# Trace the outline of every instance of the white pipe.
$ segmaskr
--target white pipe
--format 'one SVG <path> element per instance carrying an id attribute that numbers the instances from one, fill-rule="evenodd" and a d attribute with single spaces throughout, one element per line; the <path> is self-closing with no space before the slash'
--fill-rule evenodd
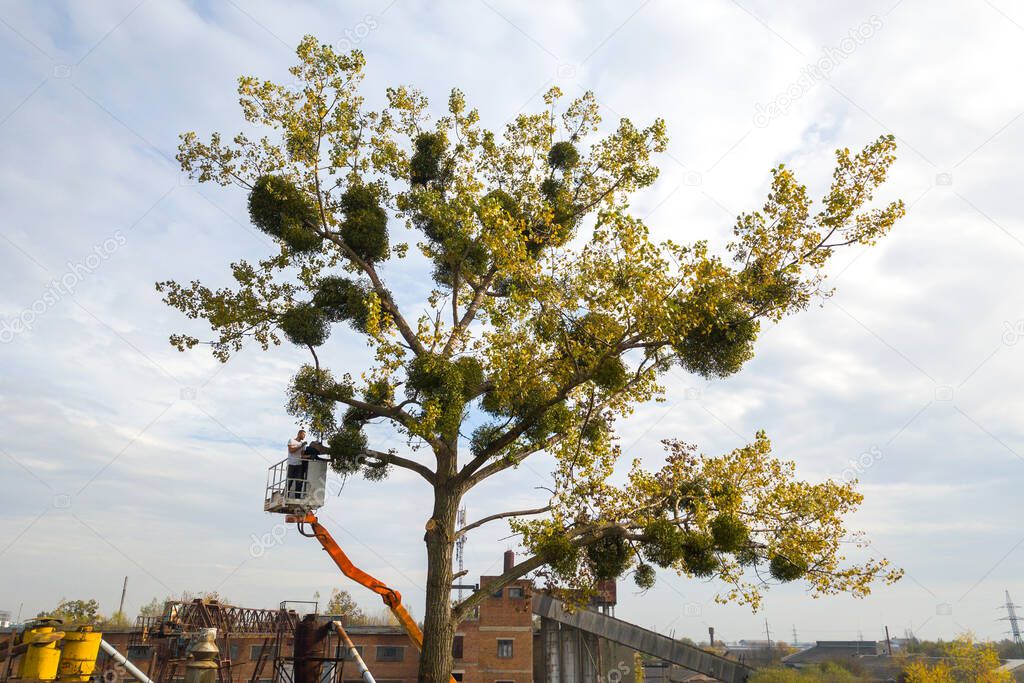
<path id="1" fill-rule="evenodd" d="M 340 621 L 333 621 L 332 624 L 341 637 L 347 648 L 349 657 L 358 665 L 360 673 L 364 683 L 376 683 L 374 678 L 363 661 L 358 651 L 345 631 Z"/>
<path id="2" fill-rule="evenodd" d="M 141 683 L 154 683 L 151 679 L 106 641 L 101 639 L 100 644 L 101 649 L 117 662 L 125 667 L 128 672 Z"/>

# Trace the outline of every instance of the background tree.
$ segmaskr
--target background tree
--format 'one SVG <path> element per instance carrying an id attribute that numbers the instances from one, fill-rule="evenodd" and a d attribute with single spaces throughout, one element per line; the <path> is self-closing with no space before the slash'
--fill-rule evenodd
<path id="1" fill-rule="evenodd" d="M 42 617 L 53 617 L 61 619 L 65 625 L 73 625 L 96 624 L 104 620 L 103 616 L 99 612 L 99 604 L 95 599 L 83 600 L 71 600 L 64 598 L 52 610 L 40 612 L 37 616 Z"/>
<path id="2" fill-rule="evenodd" d="M 368 620 L 367 616 L 352 597 L 347 591 L 336 588 L 333 589 L 330 597 L 324 609 L 326 615 L 340 616 L 345 625 L 355 625 L 366 624 Z"/>
<path id="3" fill-rule="evenodd" d="M 770 193 L 762 209 L 738 217 L 727 254 L 714 255 L 705 241 L 651 242 L 646 225 L 629 211 L 629 197 L 658 178 L 652 157 L 666 148 L 665 123 L 603 125 L 592 93 L 566 103 L 558 87 L 545 94 L 543 111 L 517 116 L 500 134 L 486 129 L 461 92 L 452 90 L 445 113 L 431 122 L 425 96 L 410 87 L 391 88 L 381 111 L 367 108 L 358 90 L 365 61 L 360 53 L 339 54 L 309 36 L 298 45 L 293 88 L 252 77 L 239 79 L 240 104 L 251 130 L 231 138 L 184 133 L 177 159 L 199 181 L 244 187 L 253 224 L 276 240 L 280 248 L 261 262 L 233 262 L 234 286 L 215 290 L 198 283 L 158 282 L 167 304 L 211 324 L 213 354 L 222 361 L 251 341 L 266 349 L 285 340 L 309 351 L 312 361 L 298 369 L 288 393 L 288 411 L 328 439 L 334 469 L 380 480 L 395 466 L 415 472 L 431 487 L 434 499 L 425 537 L 428 564 L 421 681 L 448 680 L 454 626 L 494 589 L 530 572 L 546 573 L 551 583 L 585 591 L 597 580 L 631 572 L 642 588 L 653 584 L 655 564 L 697 577 L 719 576 L 728 586 L 721 599 L 757 603 L 765 582 L 804 579 L 813 592 L 866 594 L 873 579 L 899 577 L 881 560 L 850 566 L 842 556 L 843 517 L 861 501 L 851 484 L 798 482 L 791 465 L 773 458 L 765 435 L 722 457 L 704 457 L 692 446 L 672 440 L 663 469 L 649 473 L 634 459 L 627 483 L 613 486 L 608 477 L 624 455 L 615 436 L 616 420 L 663 393 L 658 380 L 673 364 L 702 377 L 725 377 L 748 361 L 762 323 L 774 323 L 825 295 L 823 267 L 837 247 L 875 242 L 904 213 L 901 201 L 876 206 L 872 197 L 894 159 L 895 140 L 885 135 L 856 153 L 838 150 L 831 186 L 815 213 L 807 190 L 784 165 L 773 169 Z M 521 535 L 527 557 L 485 589 L 454 605 L 451 599 L 453 543 L 465 530 L 506 518 Z M 496 514 L 456 529 L 456 513 L 466 492 L 543 451 L 555 456 L 554 491 L 534 509 Z M 359 379 L 331 374 L 316 352 L 342 324 L 368 341 L 375 359 Z M 388 285 L 389 274 L 427 262 L 433 276 L 421 292 L 394 292 Z M 368 423 L 385 423 L 406 439 L 407 449 L 375 450 L 363 430 Z M 182 351 L 201 343 L 197 336 L 176 333 L 170 341 Z"/>
<path id="4" fill-rule="evenodd" d="M 110 630 L 124 630 L 131 627 L 131 621 L 125 613 L 121 611 L 116 611 L 108 617 L 102 619 L 99 624 L 101 629 Z"/>
<path id="5" fill-rule="evenodd" d="M 907 664 L 904 671 L 907 683 L 998 683 L 1014 681 L 1013 673 L 999 670 L 1001 663 L 994 643 L 977 643 L 971 633 L 966 633 L 947 643 L 941 643 L 941 652 L 939 661 L 930 662 L 922 659 L 914 659 Z"/>
<path id="6" fill-rule="evenodd" d="M 170 596 L 164 600 L 161 600 L 156 597 L 153 597 L 150 602 L 140 607 L 139 614 L 140 617 L 155 617 L 162 616 L 164 612 L 164 606 L 166 601 L 173 600 Z"/>
<path id="7" fill-rule="evenodd" d="M 859 676 L 838 663 L 828 662 L 809 665 L 799 670 L 778 666 L 761 669 L 755 672 L 748 681 L 751 683 L 860 683 L 871 679 Z"/>

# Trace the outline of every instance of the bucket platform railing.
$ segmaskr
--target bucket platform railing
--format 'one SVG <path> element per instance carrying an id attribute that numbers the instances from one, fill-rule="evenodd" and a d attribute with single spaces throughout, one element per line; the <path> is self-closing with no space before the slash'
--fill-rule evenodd
<path id="1" fill-rule="evenodd" d="M 289 465 L 287 459 L 277 463 L 269 468 L 264 506 L 265 511 L 286 514 L 301 514 L 324 506 L 326 490 L 327 461 L 314 458 L 302 460 L 301 465 Z"/>

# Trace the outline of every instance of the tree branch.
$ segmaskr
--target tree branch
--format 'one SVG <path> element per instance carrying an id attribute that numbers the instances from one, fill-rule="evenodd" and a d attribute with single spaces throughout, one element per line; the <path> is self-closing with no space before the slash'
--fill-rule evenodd
<path id="1" fill-rule="evenodd" d="M 457 539 L 472 529 L 480 527 L 489 522 L 504 518 L 524 516 L 540 514 L 552 510 L 551 504 L 538 508 L 505 512 L 487 516 L 467 525 L 456 531 L 453 538 Z"/>
<path id="2" fill-rule="evenodd" d="M 503 448 L 509 445 L 527 431 L 534 421 L 553 405 L 564 398 L 574 389 L 588 380 L 589 376 L 580 375 L 560 391 L 556 397 L 519 422 L 512 428 L 492 443 L 463 467 L 459 474 L 466 492 L 481 481 L 519 462 L 524 458 L 548 447 L 565 438 L 566 434 L 555 434 L 540 445 L 533 446 L 489 463 L 487 461 Z M 617 396 L 631 387 L 647 372 L 654 366 L 638 370 L 634 378 L 612 395 L 606 396 L 602 402 L 591 407 L 592 412 L 598 412 Z M 605 357 L 610 357 L 621 353 L 608 353 Z"/>
<path id="3" fill-rule="evenodd" d="M 435 473 L 426 466 L 418 462 L 398 455 L 392 452 L 383 452 L 371 449 L 365 449 L 364 453 L 369 456 L 375 458 L 385 464 L 391 464 L 417 473 L 433 486 L 435 482 Z"/>
<path id="4" fill-rule="evenodd" d="M 345 254 L 348 259 L 362 270 L 370 280 L 374 290 L 380 299 L 382 304 L 394 321 L 401 334 L 413 352 L 420 356 L 425 352 L 420 340 L 407 322 L 374 268 L 371 264 L 361 258 L 341 239 L 339 235 L 324 228 L 319 234 L 325 238 L 336 244 Z"/>
<path id="5" fill-rule="evenodd" d="M 546 565 L 548 561 L 539 555 L 535 555 L 517 564 L 500 576 L 464 600 L 453 607 L 452 613 L 456 624 L 464 620 L 474 608 L 490 595 L 519 578 Z M 569 534 L 577 546 L 584 547 L 602 538 L 618 526 L 606 525 L 597 527 L 592 526 L 580 528 Z"/>
<path id="6" fill-rule="evenodd" d="M 442 355 L 447 356 L 451 351 L 456 340 L 473 320 L 497 271 L 496 267 L 493 265 L 489 271 L 475 288 L 474 297 L 470 304 L 465 311 L 461 319 L 456 323 L 453 322 L 454 326 L 443 349 Z M 453 297 L 457 297 L 457 292 L 453 292 Z"/>
<path id="7" fill-rule="evenodd" d="M 313 390 L 306 393 L 325 399 L 333 400 L 369 413 L 374 417 L 381 417 L 389 419 L 410 431 L 417 420 L 399 406 L 389 406 L 371 403 L 331 392 L 322 392 Z M 417 434 L 421 438 L 434 449 L 443 448 L 444 444 L 440 441 L 431 437 Z M 400 405 L 406 405 L 407 401 Z"/>

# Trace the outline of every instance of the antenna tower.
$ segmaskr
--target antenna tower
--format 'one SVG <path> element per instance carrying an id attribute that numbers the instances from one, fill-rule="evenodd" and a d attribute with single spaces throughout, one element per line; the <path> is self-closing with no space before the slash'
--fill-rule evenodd
<path id="1" fill-rule="evenodd" d="M 460 603 L 463 598 L 462 578 L 464 571 L 464 548 L 466 540 L 466 535 L 462 534 L 456 541 L 455 550 L 459 576 L 460 586 L 458 589 L 458 599 Z M 458 510 L 457 517 L 457 528 L 463 528 L 466 524 L 466 509 L 464 505 Z"/>

